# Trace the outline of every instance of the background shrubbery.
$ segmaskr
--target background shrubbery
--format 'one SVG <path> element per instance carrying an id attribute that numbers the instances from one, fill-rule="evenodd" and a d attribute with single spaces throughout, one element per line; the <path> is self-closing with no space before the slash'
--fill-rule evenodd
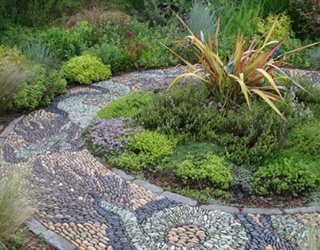
<path id="1" fill-rule="evenodd" d="M 301 1 L 297 0 L 276 1 L 272 0 L 248 0 L 236 1 L 228 0 L 206 1 L 166 0 L 133 1 L 129 0 L 101 0 L 93 1 L 79 0 L 47 1 L 33 0 L 26 3 L 4 0 L 1 5 L 0 10 L 2 20 L 0 30 L 0 44 L 4 44 L 8 54 L 14 58 L 18 53 L 13 51 L 17 49 L 22 51 L 19 56 L 24 57 L 30 63 L 44 65 L 48 71 L 55 69 L 59 71 L 61 66 L 69 59 L 84 54 L 98 57 L 106 65 L 110 65 L 113 74 L 133 69 L 142 68 L 165 67 L 180 63 L 161 43 L 175 49 L 172 39 L 183 36 L 185 31 L 178 22 L 174 12 L 181 16 L 196 34 L 205 36 L 209 33 L 213 34 L 220 20 L 219 50 L 221 58 L 228 60 L 233 50 L 235 38 L 239 30 L 245 34 L 246 40 L 265 34 L 274 19 L 274 15 L 280 13 L 280 19 L 273 38 L 277 39 L 281 37 L 285 37 L 285 42 L 280 51 L 285 52 L 299 46 L 319 39 L 318 24 L 319 9 L 316 0 Z M 32 73 L 27 84 L 18 81 L 16 85 L 27 87 L 22 92 L 27 93 L 31 88 L 35 89 L 30 106 L 23 101 L 11 100 L 10 109 L 31 109 L 48 102 L 51 98 L 46 98 L 45 102 L 39 101 L 42 90 L 51 88 L 38 87 L 41 83 L 39 78 L 32 80 Z M 289 61 L 293 67 L 319 68 L 319 48 L 292 55 Z M 185 47 L 182 52 L 193 60 L 189 48 Z M 49 96 L 64 92 L 61 88 Z M 35 73 L 39 71 L 34 65 Z M 5 57 L 0 52 L 0 58 Z M 51 72 L 46 72 L 47 77 Z"/>

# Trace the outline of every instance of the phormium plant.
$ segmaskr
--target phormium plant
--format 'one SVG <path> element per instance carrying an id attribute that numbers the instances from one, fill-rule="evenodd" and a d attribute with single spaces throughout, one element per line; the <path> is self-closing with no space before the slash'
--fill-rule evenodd
<path id="1" fill-rule="evenodd" d="M 274 102 L 284 102 L 282 94 L 283 88 L 277 83 L 284 78 L 291 78 L 280 68 L 284 65 L 286 57 L 293 53 L 312 46 L 318 43 L 316 43 L 301 47 L 279 56 L 279 49 L 283 41 L 270 41 L 270 38 L 276 26 L 277 20 L 273 24 L 265 38 L 258 41 L 251 42 L 250 47 L 247 46 L 243 35 L 239 33 L 235 46 L 233 56 L 226 63 L 219 55 L 218 46 L 219 24 L 216 31 L 214 39 L 209 35 L 207 40 L 202 37 L 198 38 L 188 27 L 180 17 L 178 17 L 190 33 L 184 40 L 178 41 L 179 44 L 191 43 L 195 57 L 198 59 L 198 64 L 194 65 L 171 49 L 167 48 L 181 59 L 188 67 L 188 72 L 180 75 L 176 77 L 169 87 L 170 88 L 186 77 L 194 77 L 199 79 L 209 87 L 217 101 L 223 108 L 227 108 L 235 104 L 240 104 L 245 100 L 250 108 L 251 103 L 250 99 L 255 95 L 260 97 L 275 111 L 282 117 L 281 113 Z M 301 87 L 299 84 L 292 80 L 297 85 Z"/>

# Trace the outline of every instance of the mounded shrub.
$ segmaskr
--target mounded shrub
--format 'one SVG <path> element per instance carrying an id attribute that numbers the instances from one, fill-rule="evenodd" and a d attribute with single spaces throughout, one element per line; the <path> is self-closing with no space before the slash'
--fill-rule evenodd
<path id="1" fill-rule="evenodd" d="M 290 134 L 290 135 L 286 144 L 287 148 L 295 148 L 295 149 L 300 151 L 302 154 L 309 155 L 320 158 L 320 125 L 319 121 L 315 121 L 307 123 L 306 123 L 302 125 L 295 127 Z"/>
<path id="2" fill-rule="evenodd" d="M 61 70 L 52 70 L 47 73 L 45 88 L 44 88 L 42 96 L 40 103 L 40 106 L 46 106 L 50 104 L 54 99 L 57 95 L 64 93 L 67 87 L 67 82 Z"/>
<path id="3" fill-rule="evenodd" d="M 45 67 L 38 65 L 33 65 L 29 67 L 30 75 L 26 80 L 19 84 L 19 86 L 8 102 L 8 106 L 10 109 L 31 110 L 36 108 L 40 106 L 45 106 L 52 102 L 55 96 L 64 92 L 66 88 L 67 84 L 66 80 L 64 78 L 62 73 L 58 71 L 54 71 L 48 72 Z"/>
<path id="4" fill-rule="evenodd" d="M 280 160 L 273 162 L 266 166 L 259 168 L 255 175 L 255 179 L 253 184 L 257 193 L 261 195 L 274 194 L 288 194 L 297 195 L 305 192 L 310 191 L 317 187 L 318 183 L 317 177 L 308 167 L 305 162 L 301 161 L 297 161 L 297 159 L 284 158 Z"/>
<path id="5" fill-rule="evenodd" d="M 98 117 L 102 119 L 106 119 L 124 117 L 128 117 L 133 118 L 138 115 L 145 106 L 151 102 L 152 98 L 152 94 L 151 94 L 147 92 L 133 92 L 110 103 L 100 110 L 98 114 Z"/>
<path id="6" fill-rule="evenodd" d="M 139 113 L 138 119 L 146 129 L 154 130 L 158 130 L 166 134 L 171 134 L 177 136 L 184 141 L 209 141 L 217 144 L 229 160 L 238 165 L 254 165 L 271 155 L 273 151 L 284 143 L 292 126 L 303 118 L 295 116 L 292 107 L 288 105 L 283 105 L 282 109 L 288 121 L 287 122 L 274 112 L 268 109 L 268 106 L 258 101 L 254 101 L 250 111 L 245 104 L 235 110 L 225 111 L 218 109 L 214 99 L 209 97 L 209 91 L 203 86 L 180 86 L 172 90 L 155 95 L 149 105 Z"/>
<path id="7" fill-rule="evenodd" d="M 82 36 L 80 32 L 65 29 L 55 28 L 50 28 L 42 33 L 40 36 L 42 40 L 46 43 L 47 47 L 54 53 L 54 56 L 62 61 L 66 60 L 72 57 L 80 55 L 87 47 L 87 45 Z"/>
<path id="8" fill-rule="evenodd" d="M 82 84 L 88 84 L 102 80 L 110 78 L 111 76 L 110 65 L 104 65 L 99 58 L 89 55 L 83 55 L 72 58 L 63 64 L 62 69 L 67 79 Z"/>
<path id="9" fill-rule="evenodd" d="M 91 49 L 88 53 L 98 57 L 102 60 L 103 63 L 111 66 L 111 69 L 112 73 L 115 73 L 123 71 L 130 67 L 130 63 L 129 58 L 124 48 L 121 47 L 121 46 L 110 43 L 103 43 L 101 44 L 96 46 Z"/>
<path id="10" fill-rule="evenodd" d="M 46 81 L 46 68 L 37 65 L 32 67 L 31 71 L 31 75 L 26 81 L 22 82 L 17 90 L 14 94 L 9 102 L 9 109 L 31 110 L 37 108 L 40 104 L 43 93 L 45 89 Z"/>
<path id="11" fill-rule="evenodd" d="M 227 189 L 232 181 L 232 177 L 231 172 L 224 159 L 212 153 L 208 153 L 200 157 L 196 157 L 189 155 L 186 160 L 181 162 L 177 164 L 176 175 L 181 178 L 184 183 L 194 183 L 198 182 L 207 183 L 218 189 Z"/>

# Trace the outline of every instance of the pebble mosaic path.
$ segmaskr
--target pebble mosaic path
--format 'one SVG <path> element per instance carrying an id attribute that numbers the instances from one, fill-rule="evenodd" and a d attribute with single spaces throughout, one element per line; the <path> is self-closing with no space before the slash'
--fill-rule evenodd
<path id="1" fill-rule="evenodd" d="M 104 166 L 85 149 L 82 132 L 88 125 L 100 108 L 109 102 L 132 91 L 143 89 L 150 90 L 164 87 L 181 71 L 181 67 L 161 70 L 155 70 L 133 73 L 115 77 L 110 80 L 88 86 L 71 89 L 63 96 L 59 97 L 50 107 L 32 112 L 19 121 L 0 147 L 0 169 L 16 168 L 25 171 L 27 182 L 32 189 L 33 196 L 41 203 L 36 218 L 45 228 L 59 235 L 71 244 L 67 249 L 92 250 L 106 249 L 111 250 L 151 250 L 155 249 L 184 250 L 189 249 L 200 250 L 204 249 L 230 250 L 303 249 L 307 240 L 309 226 L 320 227 L 320 213 L 276 215 L 268 215 L 224 212 L 219 210 L 208 210 L 174 201 L 148 190 L 113 172 Z"/>

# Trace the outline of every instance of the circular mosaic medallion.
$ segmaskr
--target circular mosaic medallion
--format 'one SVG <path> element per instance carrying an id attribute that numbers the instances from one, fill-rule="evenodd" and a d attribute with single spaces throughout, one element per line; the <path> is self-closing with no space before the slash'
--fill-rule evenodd
<path id="1" fill-rule="evenodd" d="M 191 224 L 187 224 L 185 225 L 178 226 L 173 227 L 169 230 L 168 231 L 166 237 L 167 242 L 173 245 L 181 247 L 193 247 L 197 246 L 205 241 L 207 235 L 206 231 L 202 228 L 196 225 Z"/>

